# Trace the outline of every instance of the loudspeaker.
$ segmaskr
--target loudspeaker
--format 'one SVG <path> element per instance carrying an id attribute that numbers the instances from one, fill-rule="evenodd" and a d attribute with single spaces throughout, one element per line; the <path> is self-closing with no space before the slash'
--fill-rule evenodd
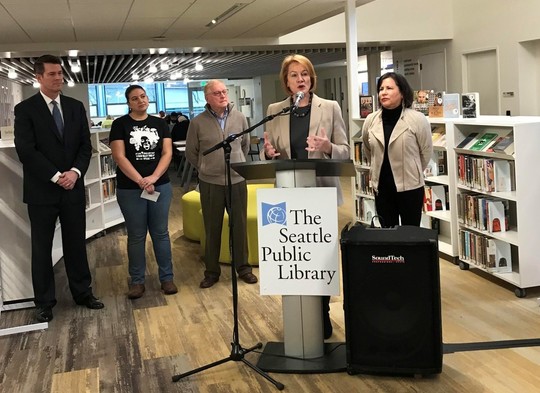
<path id="1" fill-rule="evenodd" d="M 360 225 L 344 228 L 341 235 L 342 267 L 346 340 L 347 371 L 351 374 L 360 373 L 404 374 L 433 374 L 442 372 L 442 339 L 440 281 L 437 232 L 432 230 L 413 226 L 405 226 L 390 228 L 366 228 Z"/>

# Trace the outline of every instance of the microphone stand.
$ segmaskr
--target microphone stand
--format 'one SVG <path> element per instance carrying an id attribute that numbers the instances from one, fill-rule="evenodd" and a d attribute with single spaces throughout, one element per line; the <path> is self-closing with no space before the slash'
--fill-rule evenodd
<path id="1" fill-rule="evenodd" d="M 239 137 L 254 130 L 254 129 L 278 116 L 286 113 L 290 111 L 292 107 L 287 107 L 278 113 L 269 115 L 256 124 L 237 134 L 232 134 L 219 143 L 203 152 L 202 154 L 206 155 L 216 150 L 223 148 L 225 161 L 227 194 L 226 202 L 226 206 L 229 216 L 229 249 L 231 257 L 231 275 L 233 302 L 233 336 L 231 344 L 231 352 L 229 356 L 220 360 L 211 363 L 181 374 L 172 376 L 172 381 L 176 382 L 183 378 L 197 373 L 230 361 L 241 361 L 260 375 L 269 381 L 279 390 L 284 390 L 284 385 L 271 377 L 267 373 L 245 359 L 244 355 L 264 346 L 260 342 L 249 348 L 243 348 L 239 341 L 238 318 L 238 289 L 236 271 L 236 256 L 234 250 L 233 221 L 232 200 L 232 192 L 231 169 L 230 155 L 232 150 L 231 143 Z"/>

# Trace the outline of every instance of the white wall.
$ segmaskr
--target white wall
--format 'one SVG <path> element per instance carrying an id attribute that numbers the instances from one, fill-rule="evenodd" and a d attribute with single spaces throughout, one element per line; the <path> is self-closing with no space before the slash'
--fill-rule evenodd
<path id="1" fill-rule="evenodd" d="M 356 8 L 357 20 L 357 41 L 363 43 L 386 41 L 432 40 L 453 38 L 453 18 L 452 1 L 444 0 L 377 0 Z M 346 42 L 345 23 L 345 13 L 336 16 L 286 35 L 279 38 L 279 44 L 317 43 L 325 43 Z"/>
<path id="2" fill-rule="evenodd" d="M 540 109 L 537 104 L 540 96 L 540 87 L 536 76 L 532 75 L 536 83 L 531 83 L 531 74 L 518 72 L 522 70 L 532 69 L 527 65 L 519 62 L 538 63 L 540 59 L 538 50 L 530 52 L 530 56 L 523 56 L 523 42 L 540 39 L 540 24 L 538 20 L 540 13 L 540 2 L 536 0 L 521 0 L 509 2 L 502 0 L 477 0 L 473 2 L 464 0 L 455 0 L 451 2 L 456 16 L 454 22 L 454 39 L 448 46 L 448 77 L 449 89 L 455 91 L 461 91 L 462 83 L 462 54 L 496 47 L 499 56 L 500 88 L 499 94 L 502 115 L 507 110 L 511 111 L 512 115 L 540 115 Z M 514 97 L 503 97 L 502 92 L 514 92 Z M 528 102 L 537 103 L 529 106 Z"/>

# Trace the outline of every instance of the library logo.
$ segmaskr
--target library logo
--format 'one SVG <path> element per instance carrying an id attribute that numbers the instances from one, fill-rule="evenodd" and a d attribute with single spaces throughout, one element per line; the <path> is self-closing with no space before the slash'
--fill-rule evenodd
<path id="1" fill-rule="evenodd" d="M 277 204 L 270 204 L 262 202 L 261 207 L 262 205 L 262 226 L 264 226 L 272 224 L 276 224 L 286 226 L 287 222 L 286 211 L 286 202 L 282 202 Z"/>

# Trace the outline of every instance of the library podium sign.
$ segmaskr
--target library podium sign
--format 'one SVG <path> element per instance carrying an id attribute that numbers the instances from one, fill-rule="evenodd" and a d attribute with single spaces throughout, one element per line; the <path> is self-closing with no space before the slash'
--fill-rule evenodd
<path id="1" fill-rule="evenodd" d="M 260 287 L 261 295 L 339 295 L 340 287 L 338 252 L 339 247 L 337 209 L 337 193 L 335 188 L 270 188 L 257 190 Z"/>
<path id="2" fill-rule="evenodd" d="M 293 160 L 279 160 L 257 161 L 232 164 L 232 168 L 246 179 L 261 179 L 276 178 L 276 189 L 265 188 L 257 190 L 257 201 L 260 281 L 261 295 L 282 295 L 283 323 L 283 342 L 267 342 L 257 364 L 259 368 L 267 372 L 306 373 L 346 371 L 345 346 L 340 343 L 325 343 L 323 339 L 323 328 L 321 296 L 339 294 L 340 286 L 338 255 L 337 210 L 337 191 L 335 187 L 317 187 L 317 178 L 346 176 L 351 177 L 356 175 L 352 160 L 312 159 Z"/>

